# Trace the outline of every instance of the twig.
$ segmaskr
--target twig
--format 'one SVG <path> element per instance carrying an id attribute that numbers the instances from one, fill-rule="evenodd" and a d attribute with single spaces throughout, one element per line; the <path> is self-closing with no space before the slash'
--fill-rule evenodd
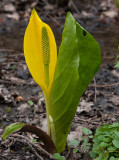
<path id="1" fill-rule="evenodd" d="M 48 15 L 48 16 L 52 21 L 56 23 L 56 25 L 58 25 L 59 27 L 60 23 L 56 20 L 58 19 L 56 19 L 50 15 Z"/>
<path id="2" fill-rule="evenodd" d="M 5 80 L 0 79 L 0 85 L 2 82 L 2 84 L 15 85 L 22 85 L 27 84 L 27 82 L 26 84 L 24 80 L 24 82 L 12 81 L 7 80 L 3 79 Z"/>
<path id="3" fill-rule="evenodd" d="M 78 118 L 78 120 L 85 122 L 89 122 L 91 119 L 91 118 L 86 120 L 84 119 Z"/>
<path id="4" fill-rule="evenodd" d="M 70 148 L 70 149 L 67 154 L 66 159 L 67 160 L 69 160 L 69 158 L 72 159 L 73 157 L 73 148 Z"/>
<path id="5" fill-rule="evenodd" d="M 1 62 L 1 66 L 7 65 L 9 62 L 9 66 L 11 64 L 26 64 L 25 61 L 19 61 L 21 62 L 17 61 L 19 62 L 15 61 L 17 62 L 13 61 L 13 62 L 8 61 L 6 62 Z"/>
<path id="6" fill-rule="evenodd" d="M 37 157 L 39 160 L 43 160 L 43 159 L 32 146 L 30 142 L 29 144 L 29 141 L 27 141 L 24 139 L 13 138 L 15 137 L 13 136 L 14 137 L 9 137 L 9 139 L 21 142 L 27 144 L 33 152 Z"/>
<path id="7" fill-rule="evenodd" d="M 96 84 L 92 85 L 89 85 L 89 87 L 94 87 L 101 88 L 110 87 L 114 86 L 119 85 L 119 82 L 110 84 L 100 85 L 94 85 Z"/>
<path id="8" fill-rule="evenodd" d="M 0 83 L 4 84 L 13 85 L 19 85 L 14 82 L 5 80 L 4 80 L 0 80 Z"/>
<path id="9" fill-rule="evenodd" d="M 70 6 L 72 4 L 73 7 L 78 14 L 80 14 L 80 13 L 77 7 L 73 1 L 74 0 L 70 0 Z"/>
<path id="10" fill-rule="evenodd" d="M 1 158 L 3 157 L 4 159 L 8 160 L 8 158 L 6 156 L 2 155 Z"/>
<path id="11" fill-rule="evenodd" d="M 48 1 L 46 0 L 41 0 L 43 1 L 45 5 L 49 5 Z"/>
<path id="12" fill-rule="evenodd" d="M 40 145 L 35 144 L 37 143 L 32 143 L 28 138 L 22 135 L 14 134 L 11 136 L 19 139 L 18 140 L 20 139 L 21 141 L 21 139 L 26 141 L 26 142 L 30 144 L 39 151 L 46 156 L 46 157 L 54 159 L 53 158 L 53 156 L 41 147 L 40 146 Z"/>
<path id="13" fill-rule="evenodd" d="M 99 124 L 101 123 L 91 121 L 91 118 L 90 118 L 86 120 L 79 118 L 77 119 L 80 121 L 81 121 L 94 124 Z"/>
<path id="14" fill-rule="evenodd" d="M 15 50 L 9 49 L 4 49 L 0 48 L 0 51 L 5 52 L 15 52 Z"/>

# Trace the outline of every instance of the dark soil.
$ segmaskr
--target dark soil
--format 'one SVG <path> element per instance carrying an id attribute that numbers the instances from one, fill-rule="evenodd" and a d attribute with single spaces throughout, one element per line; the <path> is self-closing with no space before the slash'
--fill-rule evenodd
<path id="1" fill-rule="evenodd" d="M 28 124 L 32 124 L 46 131 L 46 114 L 44 98 L 40 88 L 33 80 L 26 65 L 23 52 L 23 39 L 26 26 L 27 26 L 32 7 L 35 6 L 42 20 L 50 25 L 54 32 L 58 46 L 59 47 L 61 40 L 61 36 L 67 10 L 70 10 L 79 23 L 93 35 L 98 41 L 102 50 L 102 63 L 99 71 L 83 95 L 80 102 L 75 116 L 73 121 L 68 139 L 75 139 L 79 140 L 78 153 L 72 156 L 74 160 L 91 160 L 88 149 L 87 152 L 80 147 L 82 143 L 80 138 L 82 134 L 81 129 L 82 127 L 86 127 L 93 131 L 93 134 L 98 127 L 106 123 L 119 122 L 119 70 L 114 68 L 115 59 L 119 52 L 117 48 L 119 44 L 119 31 L 118 27 L 119 21 L 119 11 L 115 4 L 111 0 L 105 1 L 88 1 L 83 0 L 81 1 L 75 0 L 73 4 L 70 4 L 70 0 L 65 2 L 65 5 L 62 0 L 59 4 L 58 1 L 52 1 L 52 4 L 48 1 L 28 1 L 2 0 L 0 3 L 0 136 L 3 132 L 5 127 L 6 126 L 14 122 L 24 122 Z M 1 137 L 0 139 L 0 160 L 36 160 L 37 158 L 30 148 L 25 144 L 17 141 L 11 144 L 3 142 Z M 67 149 L 62 154 L 66 156 L 68 152 Z M 33 105 L 27 104 L 30 99 L 33 103 Z M 48 158 L 44 157 L 45 160 Z"/>

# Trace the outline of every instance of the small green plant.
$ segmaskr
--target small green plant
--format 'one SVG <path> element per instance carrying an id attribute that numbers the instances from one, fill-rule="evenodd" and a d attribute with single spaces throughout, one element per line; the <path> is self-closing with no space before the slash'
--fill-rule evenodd
<path id="1" fill-rule="evenodd" d="M 116 58 L 116 62 L 114 67 L 117 68 L 119 68 L 119 60 L 118 62 L 119 58 L 119 54 Z M 119 45 L 118 48 L 119 50 Z"/>
<path id="2" fill-rule="evenodd" d="M 119 123 L 113 123 L 112 125 L 106 124 L 97 129 L 95 134 L 94 137 L 93 142 L 94 142 L 92 150 L 90 153 L 90 156 L 96 160 L 119 160 Z"/>
<path id="3" fill-rule="evenodd" d="M 11 70 L 15 70 L 15 65 L 11 65 L 10 68 Z"/>
<path id="4" fill-rule="evenodd" d="M 55 160 L 65 160 L 65 157 L 60 155 L 59 153 L 55 153 L 53 157 L 54 157 Z"/>
<path id="5" fill-rule="evenodd" d="M 10 112 L 11 108 L 12 107 L 8 107 L 6 111 L 8 114 Z"/>
<path id="6" fill-rule="evenodd" d="M 76 140 L 73 140 L 69 141 L 68 145 L 69 151 L 71 148 L 74 154 L 78 152 L 78 149 L 76 147 L 78 146 L 79 142 Z"/>
<path id="7" fill-rule="evenodd" d="M 76 147 L 78 146 L 79 142 L 76 140 L 72 140 L 68 142 L 68 148 L 69 152 L 72 152 L 74 154 L 78 152 L 78 149 Z M 65 157 L 60 155 L 59 153 L 55 153 L 54 155 L 54 159 L 59 160 L 65 160 Z"/>
<path id="8" fill-rule="evenodd" d="M 89 139 L 92 138 L 93 138 L 92 131 L 85 127 L 84 128 L 83 126 L 82 131 L 84 134 L 85 135 L 88 137 L 83 137 L 85 136 L 81 137 L 83 141 L 82 146 L 85 150 L 89 150 L 90 149 L 91 143 L 89 143 Z"/>
<path id="9" fill-rule="evenodd" d="M 25 146 L 21 149 L 25 150 L 29 150 L 31 148 L 29 146 Z"/>
<path id="10" fill-rule="evenodd" d="M 30 100 L 26 102 L 31 106 L 34 105 L 34 102 Z"/>
<path id="11" fill-rule="evenodd" d="M 37 139 L 32 139 L 32 142 L 35 143 L 37 142 Z"/>

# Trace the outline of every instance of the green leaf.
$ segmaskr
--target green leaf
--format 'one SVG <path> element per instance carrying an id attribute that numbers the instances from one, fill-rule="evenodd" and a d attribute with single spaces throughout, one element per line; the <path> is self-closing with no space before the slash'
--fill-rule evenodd
<path id="1" fill-rule="evenodd" d="M 92 134 L 90 137 L 89 135 L 89 138 L 93 138 Z"/>
<path id="2" fill-rule="evenodd" d="M 27 102 L 27 103 L 32 106 L 33 104 L 34 106 L 34 102 L 30 100 Z"/>
<path id="3" fill-rule="evenodd" d="M 92 143 L 83 142 L 82 145 L 85 146 L 90 146 L 91 144 Z"/>
<path id="4" fill-rule="evenodd" d="M 73 153 L 77 153 L 78 151 L 78 149 L 76 147 L 74 150 L 73 148 Z"/>
<path id="5" fill-rule="evenodd" d="M 100 145 L 100 147 L 105 148 L 110 144 L 103 142 L 101 142 Z"/>
<path id="6" fill-rule="evenodd" d="M 115 126 L 115 128 L 118 127 L 119 127 L 119 123 L 116 122 L 114 123 L 108 127 L 110 128 L 114 128 Z"/>
<path id="7" fill-rule="evenodd" d="M 112 155 L 109 160 L 117 160 L 117 158 L 114 158 Z"/>
<path id="8" fill-rule="evenodd" d="M 93 151 L 96 153 L 100 153 L 98 152 L 100 151 L 99 144 L 94 143 L 92 150 Z"/>
<path id="9" fill-rule="evenodd" d="M 11 108 L 12 107 L 8 107 L 6 111 L 8 114 L 10 112 Z"/>
<path id="10" fill-rule="evenodd" d="M 5 128 L 5 130 L 2 136 L 3 140 L 5 140 L 8 136 L 14 132 L 18 131 L 20 129 L 25 126 L 25 123 L 17 122 L 18 123 L 13 123 Z"/>
<path id="11" fill-rule="evenodd" d="M 99 141 L 98 137 L 95 137 L 93 140 L 93 142 L 98 143 L 100 143 L 100 139 Z"/>
<path id="12" fill-rule="evenodd" d="M 117 135 L 115 136 L 119 138 L 119 131 L 115 130 L 117 131 L 114 131 L 114 134 Z"/>
<path id="13" fill-rule="evenodd" d="M 71 140 L 68 144 L 68 146 L 78 146 L 79 142 L 76 140 Z"/>
<path id="14" fill-rule="evenodd" d="M 15 65 L 11 65 L 10 68 L 12 70 L 16 69 L 15 68 Z"/>
<path id="15" fill-rule="evenodd" d="M 59 153 L 55 153 L 53 157 L 55 158 L 53 159 L 60 160 L 65 160 L 65 157 L 64 156 L 60 156 L 60 154 Z"/>
<path id="16" fill-rule="evenodd" d="M 99 138 L 98 139 L 101 141 L 106 142 L 110 142 L 111 140 L 111 138 L 109 137 L 105 138 L 105 135 L 101 135 L 97 137 Z"/>
<path id="17" fill-rule="evenodd" d="M 115 147 L 118 148 L 119 148 L 119 138 L 115 138 L 112 142 Z"/>
<path id="18" fill-rule="evenodd" d="M 117 68 L 119 68 L 119 62 L 117 62 L 114 67 Z"/>
<path id="19" fill-rule="evenodd" d="M 37 142 L 37 139 L 32 139 L 32 142 L 35 143 Z"/>
<path id="20" fill-rule="evenodd" d="M 92 134 L 92 131 L 87 128 L 83 127 L 82 130 L 82 132 L 86 135 Z"/>
<path id="21" fill-rule="evenodd" d="M 58 55 L 58 59 L 54 76 L 53 86 L 51 96 L 52 102 L 51 115 L 53 119 L 55 127 L 56 137 L 56 147 L 58 152 L 60 152 L 64 150 L 66 139 L 73 119 L 80 99 L 82 95 L 90 83 L 93 78 L 95 74 L 98 70 L 100 65 L 101 59 L 100 49 L 99 45 L 93 36 L 92 36 L 82 27 L 77 23 L 71 14 L 72 13 L 68 13 L 66 19 L 62 37 L 62 41 L 60 46 Z"/>
<path id="22" fill-rule="evenodd" d="M 31 148 L 28 146 L 26 146 L 21 149 L 25 150 L 23 149 L 29 150 Z"/>
<path id="23" fill-rule="evenodd" d="M 98 139 L 101 141 L 102 141 L 106 138 L 105 137 L 104 135 L 100 135 L 99 137 L 98 135 Z"/>
<path id="24" fill-rule="evenodd" d="M 84 149 L 89 150 L 90 148 L 90 146 L 85 146 Z"/>
<path id="25" fill-rule="evenodd" d="M 83 141 L 88 143 L 88 140 L 84 137 L 82 136 L 81 138 Z"/>
<path id="26" fill-rule="evenodd" d="M 2 128 L 6 127 L 5 126 L 4 122 L 2 125 Z"/>
<path id="27" fill-rule="evenodd" d="M 113 146 L 110 146 L 106 149 L 110 152 L 112 152 L 116 151 L 117 148 Z"/>
<path id="28" fill-rule="evenodd" d="M 89 152 L 91 158 L 95 158 L 97 154 L 92 151 Z"/>
<path id="29" fill-rule="evenodd" d="M 119 54 L 116 58 L 117 61 L 119 58 Z M 118 48 L 119 50 L 119 45 Z"/>

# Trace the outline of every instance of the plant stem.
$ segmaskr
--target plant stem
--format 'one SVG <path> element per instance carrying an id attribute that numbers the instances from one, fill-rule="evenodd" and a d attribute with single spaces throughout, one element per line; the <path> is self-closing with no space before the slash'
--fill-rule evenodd
<path id="1" fill-rule="evenodd" d="M 56 143 L 56 137 L 55 126 L 52 118 L 50 114 L 49 118 L 50 122 L 51 134 L 51 138 L 53 141 L 55 145 Z"/>
<path id="2" fill-rule="evenodd" d="M 51 138 L 53 141 L 55 145 L 56 143 L 56 139 L 55 128 L 53 120 L 51 114 L 51 94 L 50 93 L 46 95 L 45 96 L 46 107 L 47 115 L 47 133 Z"/>
<path id="3" fill-rule="evenodd" d="M 47 133 L 50 137 L 50 132 L 51 134 L 50 129 L 50 119 L 49 118 L 51 105 L 49 104 L 51 104 L 50 101 L 50 95 L 46 94 L 48 95 L 44 95 L 45 97 L 46 108 L 47 118 Z"/>
<path id="4" fill-rule="evenodd" d="M 48 89 L 49 83 L 49 64 L 44 64 L 44 70 L 45 78 L 45 82 Z"/>
<path id="5" fill-rule="evenodd" d="M 54 143 L 54 145 L 56 141 L 55 128 L 51 114 L 51 92 L 52 91 L 48 92 L 44 95 L 45 97 L 46 108 L 47 118 L 47 134 L 50 136 Z M 48 89 L 49 86 L 49 64 L 44 64 L 44 68 L 45 78 L 45 82 Z"/>
<path id="6" fill-rule="evenodd" d="M 50 106 L 50 98 L 49 100 L 50 96 L 50 94 L 49 96 L 47 92 L 44 96 L 45 96 L 46 107 L 47 119 L 47 133 L 50 137 L 50 122 L 49 118 L 50 112 L 49 114 Z M 44 77 L 45 75 L 44 79 L 45 77 L 45 82 L 48 89 L 49 83 L 49 64 L 44 64 Z"/>

